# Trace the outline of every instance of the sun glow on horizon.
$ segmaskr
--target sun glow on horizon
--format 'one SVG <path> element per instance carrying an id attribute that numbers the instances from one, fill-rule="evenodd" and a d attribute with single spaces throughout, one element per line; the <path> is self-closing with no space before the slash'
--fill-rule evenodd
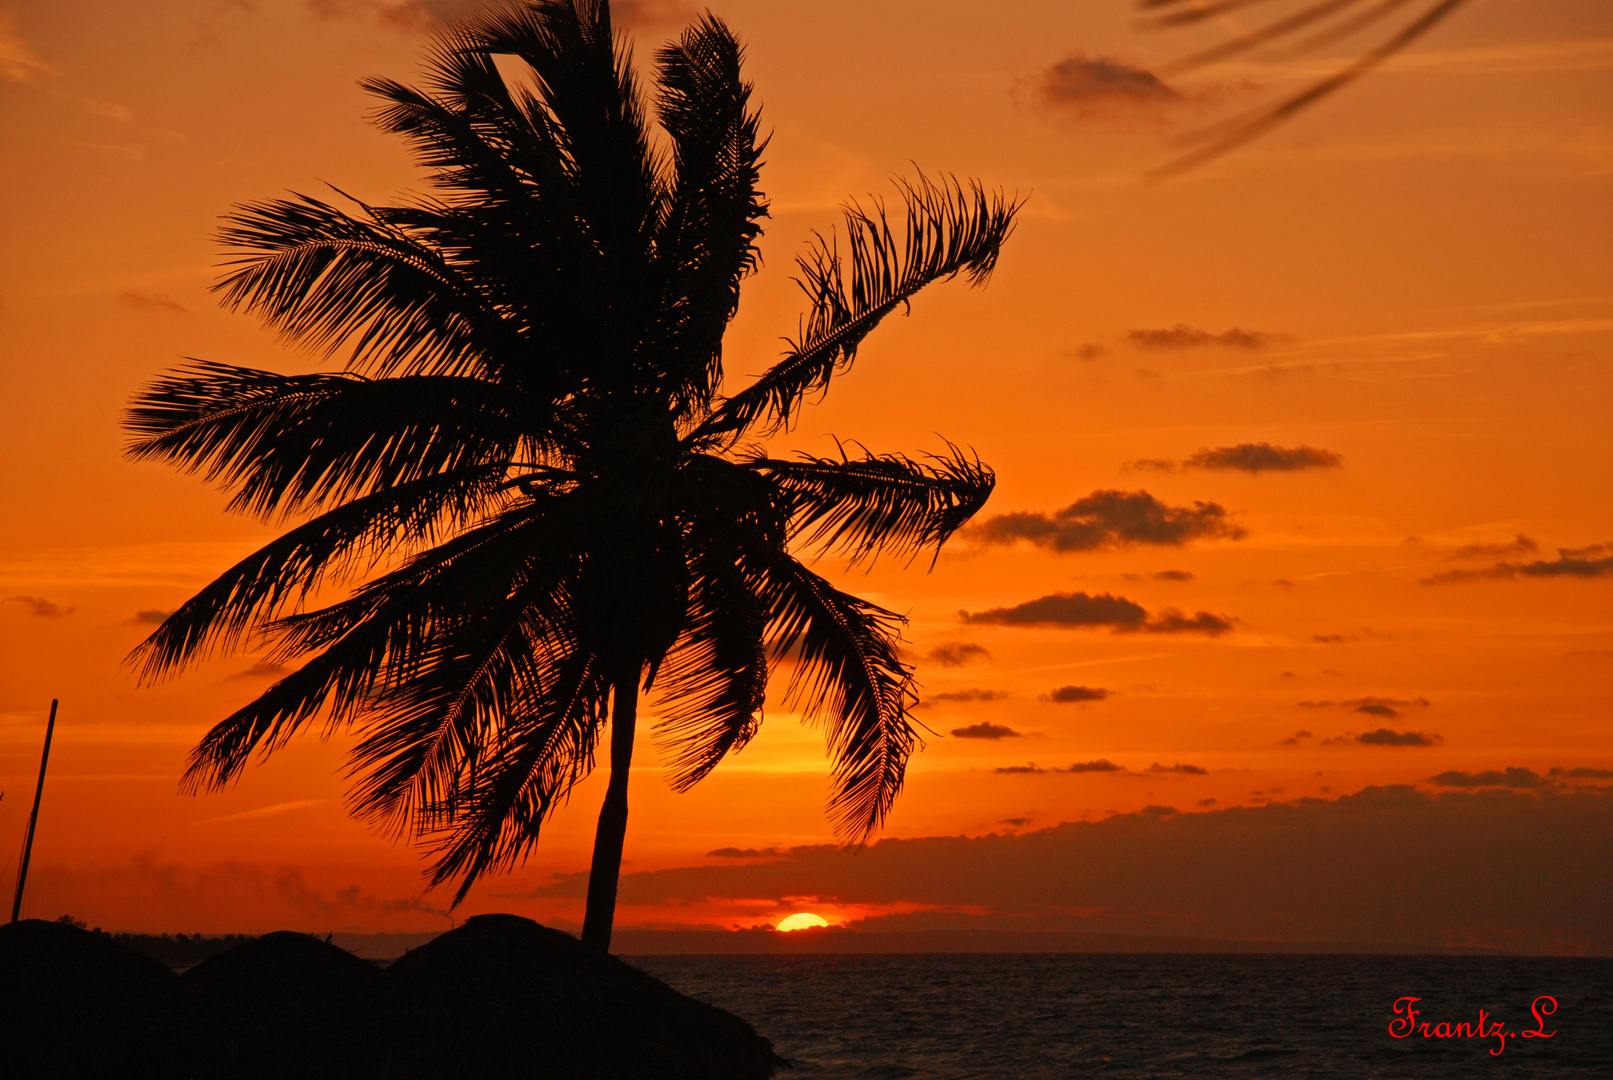
<path id="1" fill-rule="evenodd" d="M 778 931 L 787 932 L 820 927 L 826 927 L 830 925 L 827 920 L 817 914 L 803 912 L 790 915 L 779 922 L 776 927 Z"/>

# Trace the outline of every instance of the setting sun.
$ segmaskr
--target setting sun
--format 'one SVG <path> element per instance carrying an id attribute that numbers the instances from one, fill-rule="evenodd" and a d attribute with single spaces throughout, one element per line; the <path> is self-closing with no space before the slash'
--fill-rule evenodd
<path id="1" fill-rule="evenodd" d="M 776 929 L 782 932 L 788 932 L 811 928 L 825 927 L 829 925 L 828 921 L 819 915 L 804 912 L 790 915 L 777 924 Z"/>

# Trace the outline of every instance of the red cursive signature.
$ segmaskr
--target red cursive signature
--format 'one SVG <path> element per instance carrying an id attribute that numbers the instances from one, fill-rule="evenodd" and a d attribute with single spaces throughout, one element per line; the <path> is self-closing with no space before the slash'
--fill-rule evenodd
<path id="1" fill-rule="evenodd" d="M 1531 1001 L 1530 1010 L 1537 1025 L 1531 1030 L 1509 1031 L 1503 1021 L 1491 1019 L 1483 1008 L 1478 1011 L 1478 1023 L 1440 1021 L 1437 1025 L 1418 1021 L 1419 1012 L 1413 1007 L 1421 998 L 1408 996 L 1396 1000 L 1391 1009 L 1395 1016 L 1388 1028 L 1391 1037 L 1403 1039 L 1419 1033 L 1423 1038 L 1460 1038 L 1497 1039 L 1497 1045 L 1489 1050 L 1489 1055 L 1498 1056 L 1503 1053 L 1509 1038 L 1551 1038 L 1557 1033 L 1544 1031 L 1544 1019 L 1558 1010 L 1558 1001 L 1550 995 L 1542 995 Z"/>

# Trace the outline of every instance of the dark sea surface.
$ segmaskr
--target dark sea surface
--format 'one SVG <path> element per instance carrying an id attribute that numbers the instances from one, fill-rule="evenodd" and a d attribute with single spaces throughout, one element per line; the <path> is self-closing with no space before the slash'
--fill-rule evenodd
<path id="1" fill-rule="evenodd" d="M 1083 954 L 905 955 L 641 956 L 624 958 L 680 990 L 751 1021 L 796 1068 L 780 1076 L 812 1080 L 963 1080 L 967 1078 L 1035 1080 L 1092 1075 L 1175 1078 L 1383 1078 L 1613 1077 L 1613 959 L 1423 956 Z M 1477 1024 L 1483 1008 L 1488 1032 L 1500 1020 L 1508 1038 L 1422 1037 L 1420 1024 Z M 1397 1040 L 1388 1031 L 1397 998 L 1416 996 L 1418 1032 Z M 1543 994 L 1557 999 L 1559 1009 L 1538 1029 L 1530 1005 Z M 1522 1037 L 1524 1030 L 1545 1030 L 1552 1037 Z"/>

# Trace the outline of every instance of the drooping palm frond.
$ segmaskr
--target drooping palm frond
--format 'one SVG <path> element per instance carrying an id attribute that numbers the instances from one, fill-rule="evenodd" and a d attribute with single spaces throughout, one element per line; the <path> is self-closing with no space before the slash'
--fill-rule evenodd
<path id="1" fill-rule="evenodd" d="M 972 286 L 988 280 L 1004 243 L 1013 230 L 1018 204 L 973 182 L 966 187 L 950 177 L 934 183 L 920 173 L 916 181 L 896 182 L 906 211 L 900 240 L 881 202 L 867 209 L 854 202 L 845 209 L 845 256 L 841 254 L 838 236 L 816 237 L 807 255 L 798 259 L 799 283 L 811 306 L 796 339 L 789 341 L 785 358 L 741 392 L 726 400 L 704 427 L 710 431 L 734 430 L 762 423 L 767 434 L 785 428 L 807 394 L 824 389 L 836 372 L 851 364 L 862 341 L 889 313 L 906 304 L 927 285 L 962 274 Z"/>
<path id="2" fill-rule="evenodd" d="M 851 458 L 841 446 L 841 460 L 804 455 L 797 461 L 757 458 L 750 463 L 778 486 L 791 522 L 792 538 L 825 552 L 839 551 L 854 565 L 889 548 L 915 555 L 927 548 L 938 556 L 940 547 L 984 506 L 995 485 L 994 471 L 949 443 L 947 456 L 929 456 L 926 464 L 899 454 L 877 455 L 864 449 L 861 457 Z"/>
<path id="3" fill-rule="evenodd" d="M 593 770 L 595 750 L 605 721 L 608 696 L 613 690 L 596 654 L 581 649 L 551 660 L 541 699 L 531 711 L 504 716 L 477 769 L 463 774 L 463 781 L 448 804 L 423 809 L 424 832 L 435 837 L 430 845 L 435 858 L 428 877 L 433 886 L 460 880 L 452 903 L 459 904 L 480 876 L 519 864 L 536 844 L 541 824 L 567 797 L 573 787 Z"/>
<path id="4" fill-rule="evenodd" d="M 235 491 L 228 508 L 264 517 L 297 513 L 363 497 L 445 473 L 547 456 L 551 447 L 529 436 L 535 404 L 493 382 L 457 376 L 407 376 L 373 380 L 354 375 L 288 375 L 215 363 L 195 362 L 142 389 L 128 408 L 126 428 L 133 436 L 126 451 L 133 460 L 164 460 Z"/>
<path id="5" fill-rule="evenodd" d="M 660 669 L 656 684 L 660 706 L 656 734 L 663 747 L 673 789 L 684 792 L 706 777 L 728 754 L 742 750 L 758 730 L 769 670 L 763 641 L 770 614 L 738 566 L 739 553 L 730 534 L 732 519 L 710 511 L 697 515 L 687 526 L 689 559 L 692 572 L 688 621 Z"/>
<path id="6" fill-rule="evenodd" d="M 1212 126 L 1199 136 L 1200 146 L 1150 173 L 1155 178 L 1165 178 L 1193 168 L 1221 156 L 1275 128 L 1303 110 L 1362 77 L 1423 36 L 1464 4 L 1467 0 L 1379 0 L 1363 9 L 1368 0 L 1315 0 L 1295 12 L 1189 56 L 1163 69 L 1167 73 L 1187 71 L 1243 54 L 1260 46 L 1291 38 L 1310 27 L 1320 26 L 1319 31 L 1296 44 L 1295 52 L 1308 51 L 1359 33 L 1410 3 L 1425 5 L 1415 18 L 1335 72 L 1280 101 L 1223 124 Z M 1173 27 L 1203 21 L 1250 5 L 1260 0 L 1137 0 L 1142 9 L 1163 12 L 1150 23 L 1156 27 Z"/>
<path id="7" fill-rule="evenodd" d="M 824 729 L 831 766 L 831 787 L 826 809 L 837 836 L 860 843 L 881 825 L 903 784 L 907 760 L 920 741 L 907 713 L 917 701 L 911 670 L 901 661 L 898 649 L 900 616 L 837 589 L 789 555 L 781 552 L 746 552 L 746 568 L 755 590 L 769 606 L 768 649 L 772 655 L 793 655 L 794 667 L 784 698 L 787 707 L 798 708 L 808 720 Z"/>

